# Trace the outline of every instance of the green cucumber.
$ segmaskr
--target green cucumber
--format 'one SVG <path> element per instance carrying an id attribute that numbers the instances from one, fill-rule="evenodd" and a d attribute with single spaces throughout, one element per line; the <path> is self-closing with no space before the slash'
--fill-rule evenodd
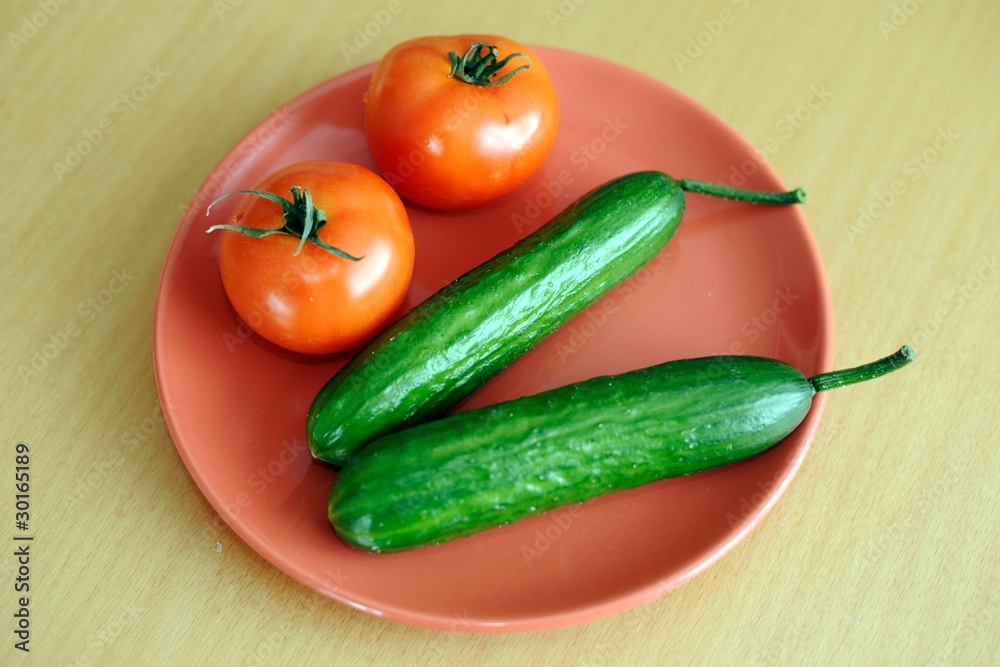
<path id="1" fill-rule="evenodd" d="M 801 423 L 810 409 L 814 393 L 881 376 L 912 361 L 913 351 L 905 346 L 893 355 L 861 367 L 821 374 L 808 379 L 791 366 L 777 360 L 743 356 L 723 356 L 675 361 L 615 376 L 601 377 L 496 405 L 458 413 L 385 436 L 368 445 L 341 470 L 329 502 L 328 517 L 337 533 L 351 546 L 374 552 L 392 552 L 441 543 L 553 509 L 670 477 L 684 475 L 746 459 L 781 441 Z"/>
<path id="2" fill-rule="evenodd" d="M 746 191 L 690 180 L 678 181 L 660 172 L 641 172 L 618 178 L 584 196 L 531 235 L 451 283 L 414 308 L 362 350 L 320 390 L 308 412 L 305 432 L 314 457 L 340 467 L 357 451 L 379 436 L 444 414 L 547 336 L 651 260 L 673 236 L 684 214 L 685 190 L 757 203 L 790 204 L 804 201 L 803 191 L 768 193 Z"/>

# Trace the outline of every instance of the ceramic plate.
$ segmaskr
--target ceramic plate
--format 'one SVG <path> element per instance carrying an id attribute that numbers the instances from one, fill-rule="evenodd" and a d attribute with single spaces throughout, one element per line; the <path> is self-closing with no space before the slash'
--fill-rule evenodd
<path id="1" fill-rule="evenodd" d="M 349 356 L 308 357 L 281 350 L 251 333 L 229 305 L 217 270 L 220 235 L 208 235 L 205 228 L 229 218 L 238 198 L 223 200 L 206 216 L 206 204 L 222 193 L 250 187 L 270 171 L 304 159 L 344 160 L 374 168 L 363 133 L 362 98 L 373 66 L 367 66 L 325 82 L 276 111 L 233 148 L 201 188 L 181 222 L 165 262 L 155 310 L 154 357 L 160 399 L 176 448 L 197 486 L 236 533 L 275 566 L 324 595 L 371 614 L 439 629 L 504 632 L 544 629 L 588 621 L 644 603 L 695 576 L 739 542 L 768 511 L 796 472 L 818 425 L 825 398 L 820 394 L 802 426 L 778 446 L 746 462 L 609 496 L 436 547 L 401 554 L 373 555 L 351 550 L 335 536 L 326 519 L 326 504 L 337 473 L 312 459 L 305 444 L 304 417 L 315 394 Z M 755 354 L 785 360 L 807 375 L 831 369 L 833 328 L 830 298 L 819 254 L 800 207 L 764 207 L 691 195 L 677 236 L 650 264 L 530 352 L 458 408 L 478 406 L 533 393 L 600 374 L 617 373 L 673 359 L 723 353 Z M 753 161 L 751 146 L 710 112 L 657 80 L 593 57 L 540 47 L 561 101 L 562 115 L 558 144 L 540 172 L 516 194 L 474 211 L 444 214 L 409 207 L 418 253 L 406 309 L 538 227 L 587 190 L 628 172 L 654 169 L 674 175 L 771 190 L 787 189 L 770 168 Z"/>

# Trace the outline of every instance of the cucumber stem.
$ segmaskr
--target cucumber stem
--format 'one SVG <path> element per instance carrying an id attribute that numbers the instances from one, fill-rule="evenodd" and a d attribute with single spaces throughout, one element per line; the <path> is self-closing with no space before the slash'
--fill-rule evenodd
<path id="1" fill-rule="evenodd" d="M 805 191 L 801 188 L 786 192 L 767 192 L 747 190 L 691 179 L 682 179 L 678 182 L 682 190 L 729 199 L 759 204 L 776 205 L 786 205 L 804 203 L 806 199 Z"/>
<path id="2" fill-rule="evenodd" d="M 873 362 L 853 368 L 840 370 L 819 374 L 809 379 L 816 392 L 820 392 L 877 378 L 908 364 L 915 359 L 914 350 L 905 344 L 900 350 L 893 354 Z"/>

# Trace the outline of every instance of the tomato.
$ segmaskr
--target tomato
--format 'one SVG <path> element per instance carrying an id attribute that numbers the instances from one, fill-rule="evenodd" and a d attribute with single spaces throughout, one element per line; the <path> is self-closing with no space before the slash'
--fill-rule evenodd
<path id="1" fill-rule="evenodd" d="M 383 177 L 407 200 L 431 208 L 449 210 L 470 208 L 498 198 L 521 186 L 543 163 L 555 143 L 559 116 L 558 99 L 543 62 L 522 44 L 499 36 L 465 35 L 450 37 L 424 37 L 405 42 L 393 48 L 378 62 L 365 97 L 365 127 L 371 153 Z M 476 67 L 486 69 L 477 76 Z"/>
<path id="2" fill-rule="evenodd" d="M 354 164 L 312 160 L 288 166 L 264 178 L 253 190 L 234 193 L 248 195 L 235 211 L 231 225 L 216 225 L 208 230 L 224 229 L 219 258 L 222 281 L 228 298 L 242 320 L 264 338 L 287 349 L 305 353 L 322 354 L 346 350 L 367 342 L 390 323 L 403 301 L 411 281 L 414 263 L 414 240 L 406 211 L 396 192 L 373 171 Z"/>

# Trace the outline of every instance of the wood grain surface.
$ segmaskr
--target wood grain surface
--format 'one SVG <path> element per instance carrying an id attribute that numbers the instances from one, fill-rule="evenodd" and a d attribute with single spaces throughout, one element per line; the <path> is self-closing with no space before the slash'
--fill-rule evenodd
<path id="1" fill-rule="evenodd" d="M 6 0 L 0 7 L 0 199 L 4 213 L 0 234 L 4 371 L 0 473 L 0 665 L 30 665 L 666 665 L 988 665 L 1000 660 L 1000 569 L 998 565 L 998 314 L 1000 202 L 996 148 L 1000 143 L 1000 3 L 897 0 L 786 3 L 775 0 L 652 1 L 514 0 L 504 3 L 215 0 L 154 3 L 72 0 Z M 377 59 L 391 46 L 412 36 L 492 31 L 529 43 L 589 53 L 639 70 L 698 100 L 742 134 L 787 181 L 808 187 L 806 214 L 825 262 L 834 303 L 837 366 L 855 365 L 910 342 L 918 362 L 891 378 L 831 395 L 816 441 L 789 490 L 745 541 L 702 575 L 648 605 L 585 625 L 538 633 L 499 635 L 444 633 L 385 621 L 327 600 L 270 565 L 225 526 L 192 482 L 163 424 L 151 358 L 152 315 L 160 270 L 183 210 L 215 165 L 244 134 L 285 101 L 331 77 Z M 30 447 L 30 653 L 18 650 L 15 472 L 17 442 Z"/>

